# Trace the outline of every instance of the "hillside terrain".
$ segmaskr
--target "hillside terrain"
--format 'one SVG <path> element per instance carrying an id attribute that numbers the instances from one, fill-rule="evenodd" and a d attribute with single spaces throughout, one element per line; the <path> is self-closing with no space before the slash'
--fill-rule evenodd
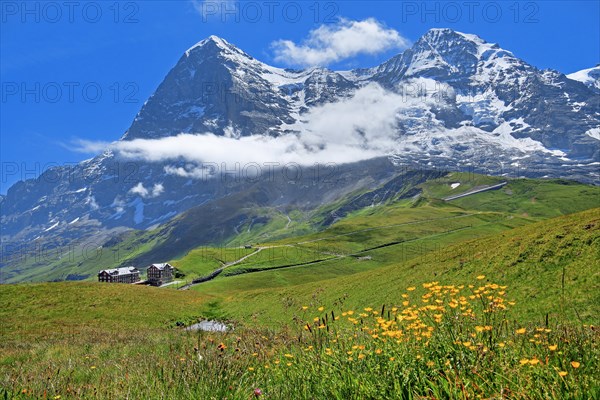
<path id="1" fill-rule="evenodd" d="M 556 218 L 500 232 L 476 240 L 465 240 L 456 244 L 434 247 L 429 252 L 407 256 L 401 252 L 407 248 L 384 247 L 367 252 L 371 260 L 338 259 L 331 262 L 229 277 L 219 277 L 213 281 L 196 286 L 195 290 L 213 299 L 206 309 L 207 313 L 242 321 L 255 320 L 275 326 L 289 321 L 288 308 L 294 309 L 302 304 L 342 304 L 350 308 L 357 307 L 367 298 L 374 304 L 390 304 L 398 295 L 397 287 L 414 286 L 425 280 L 436 280 L 452 283 L 464 282 L 480 275 L 486 276 L 486 280 L 511 287 L 511 296 L 520 303 L 521 316 L 529 320 L 539 322 L 546 319 L 576 321 L 597 325 L 600 317 L 600 273 L 598 269 L 600 254 L 600 209 L 596 208 L 585 212 Z M 378 259 L 384 260 L 377 269 L 363 265 Z"/>
<path id="2" fill-rule="evenodd" d="M 600 208 L 583 212 L 532 223 L 402 261 L 400 256 L 383 267 L 346 276 L 335 276 L 344 265 L 317 265 L 221 277 L 186 291 L 138 286 L 74 282 L 4 285 L 0 291 L 2 328 L 0 335 L 0 393 L 7 397 L 142 397 L 146 398 L 210 396 L 246 398 L 257 389 L 274 397 L 320 393 L 330 396 L 344 396 L 408 398 L 417 395 L 459 396 L 447 379 L 460 382 L 469 395 L 491 395 L 505 387 L 517 398 L 559 397 L 566 392 L 578 399 L 598 395 L 598 382 L 593 373 L 598 367 L 598 333 L 588 326 L 598 324 Z M 403 315 L 417 312 L 411 301 L 425 305 L 418 323 L 428 328 L 415 336 L 426 334 L 431 344 L 425 348 L 409 337 L 388 343 L 375 338 L 395 333 L 378 317 L 404 307 Z M 231 333 L 195 333 L 181 329 L 199 319 L 218 317 L 236 326 Z M 493 303 L 509 307 L 486 311 L 486 305 L 476 300 L 483 291 L 497 295 Z M 425 315 L 430 298 L 445 305 L 434 321 Z M 473 313 L 468 319 L 458 316 L 445 322 L 444 315 L 459 306 Z M 473 331 L 473 337 L 461 332 L 459 342 L 447 336 L 445 324 L 456 325 L 451 332 Z M 312 371 L 307 386 L 300 384 L 313 365 L 323 369 Z M 476 294 L 454 299 L 445 297 L 463 291 Z M 356 324 L 374 336 L 352 333 Z M 390 375 L 384 379 L 376 378 L 382 367 Z M 400 387 L 389 386 L 399 379 L 406 383 Z M 360 377 L 362 384 L 347 378 Z M 534 384 L 544 378 L 545 385 Z"/>
<path id="3" fill-rule="evenodd" d="M 370 189 L 354 190 L 343 198 L 323 206 L 303 207 L 274 207 L 261 203 L 262 191 L 253 189 L 246 193 L 229 196 L 224 201 L 233 205 L 221 207 L 205 206 L 194 208 L 152 230 L 126 232 L 107 240 L 84 242 L 79 246 L 42 247 L 30 252 L 16 252 L 1 270 L 3 282 L 66 280 L 95 280 L 99 269 L 133 265 L 141 269 L 152 263 L 169 261 L 187 275 L 185 281 L 208 274 L 226 263 L 235 261 L 247 254 L 242 247 L 249 245 L 268 248 L 224 272 L 229 274 L 242 270 L 287 265 L 346 256 L 362 257 L 369 248 L 394 245 L 407 247 L 403 257 L 409 257 L 410 249 L 418 249 L 415 254 L 422 254 L 434 248 L 465 239 L 471 239 L 542 219 L 584 210 L 600 205 L 600 188 L 593 186 L 558 180 L 511 179 L 466 173 L 431 171 L 404 171 Z M 475 188 L 494 186 L 504 182 L 508 183 L 500 189 L 480 193 L 445 202 L 445 197 L 467 193 Z M 206 228 L 213 220 L 221 221 L 218 231 Z M 372 262 L 364 262 L 363 266 L 380 266 L 377 258 Z M 195 261 L 184 258 L 188 252 Z M 213 245 L 204 245 L 210 239 Z"/>
<path id="4" fill-rule="evenodd" d="M 344 265 L 339 274 L 348 274 L 379 267 L 393 261 L 406 261 L 463 241 L 485 236 L 550 217 L 561 215 L 597 206 L 600 193 L 596 187 L 579 185 L 564 181 L 509 180 L 507 184 L 500 189 L 477 194 L 450 201 L 440 199 L 452 193 L 467 193 L 474 188 L 492 186 L 505 181 L 499 178 L 459 173 L 450 173 L 408 189 L 412 196 L 400 196 L 392 194 L 382 202 L 369 201 L 367 206 L 360 201 L 380 190 L 361 194 L 345 202 L 319 211 L 313 218 L 313 225 L 326 228 L 315 233 L 276 240 L 268 240 L 264 235 L 252 238 L 249 234 L 246 243 L 253 243 L 255 253 L 246 257 L 246 252 L 243 260 L 224 269 L 222 276 L 273 269 L 289 268 L 308 265 L 330 271 L 327 266 Z M 170 261 L 175 266 L 182 265 L 181 271 L 188 274 L 184 279 L 189 282 L 195 276 L 205 274 L 207 270 L 198 255 L 205 254 L 212 249 L 203 247 L 185 257 Z M 336 216 L 336 222 L 330 226 L 323 222 L 331 220 L 332 216 Z M 211 258 L 207 257 L 204 261 L 211 263 Z M 343 211 L 344 217 L 338 218 Z M 306 281 L 312 277 L 305 276 Z"/>

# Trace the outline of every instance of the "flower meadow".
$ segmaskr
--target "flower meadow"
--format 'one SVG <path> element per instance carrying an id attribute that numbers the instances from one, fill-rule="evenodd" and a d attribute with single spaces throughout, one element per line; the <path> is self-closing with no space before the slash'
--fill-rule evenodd
<path id="1" fill-rule="evenodd" d="M 507 295 L 508 287 L 496 284 L 444 285 L 434 281 L 422 285 L 422 294 L 415 295 L 417 287 L 409 287 L 400 296 L 401 300 L 397 306 L 366 307 L 362 309 L 324 312 L 323 306 L 314 309 L 319 314 L 310 319 L 310 306 L 302 307 L 306 314 L 305 335 L 288 351 L 251 369 L 268 382 L 285 382 L 295 388 L 300 398 L 426 398 L 593 398 L 599 395 L 597 331 L 592 325 L 575 328 L 521 325 L 518 321 L 510 320 L 510 308 L 517 306 Z M 278 384 L 265 386 L 264 394 L 272 393 L 276 399 L 286 394 Z M 485 276 L 477 276 L 479 282 Z"/>
<path id="2" fill-rule="evenodd" d="M 578 324 L 528 324 L 512 318 L 519 305 L 511 300 L 509 287 L 488 282 L 481 274 L 469 284 L 446 284 L 434 281 L 399 290 L 397 304 L 367 305 L 359 309 L 347 309 L 342 305 L 307 304 L 298 309 L 294 323 L 276 330 L 240 326 L 226 333 L 188 332 L 173 327 L 166 331 L 141 332 L 130 342 L 121 337 L 92 340 L 94 333 L 40 344 L 29 349 L 27 357 L 5 357 L 2 369 L 2 398 L 100 398 L 301 399 L 591 399 L 600 397 L 598 330 L 594 326 Z"/>

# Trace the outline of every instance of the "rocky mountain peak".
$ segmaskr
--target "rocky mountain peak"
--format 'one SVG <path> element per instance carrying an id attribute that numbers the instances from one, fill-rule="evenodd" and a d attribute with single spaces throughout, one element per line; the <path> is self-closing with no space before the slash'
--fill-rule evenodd
<path id="1" fill-rule="evenodd" d="M 203 62 L 208 59 L 216 57 L 224 61 L 233 62 L 237 64 L 262 64 L 251 56 L 219 36 L 212 35 L 207 38 L 197 43 L 184 52 L 182 59 L 188 59 L 194 63 Z"/>
<path id="2" fill-rule="evenodd" d="M 416 42 L 412 49 L 413 55 L 412 63 L 413 65 L 413 73 L 419 71 L 423 68 L 429 68 L 444 69 L 453 74 L 460 73 L 466 73 L 470 74 L 474 73 L 478 62 L 487 60 L 491 58 L 500 58 L 507 57 L 514 58 L 512 53 L 501 49 L 497 44 L 489 43 L 476 35 L 459 32 L 448 29 L 431 29 Z"/>
<path id="3" fill-rule="evenodd" d="M 394 84 L 402 79 L 410 77 L 423 77 L 437 79 L 442 79 L 446 81 L 464 81 L 477 74 L 483 63 L 488 63 L 500 59 L 506 59 L 507 63 L 511 64 L 518 60 L 511 52 L 501 49 L 497 44 L 489 43 L 476 35 L 463 33 L 446 28 L 435 28 L 428 31 L 418 40 L 414 44 L 411 48 L 396 56 L 380 66 L 376 75 L 382 80 Z"/>
<path id="4" fill-rule="evenodd" d="M 473 34 L 467 34 L 460 32 L 447 28 L 432 28 L 425 33 L 419 40 L 428 42 L 433 45 L 445 44 L 454 40 L 464 41 L 469 42 L 473 42 L 478 44 L 487 43 L 478 36 Z"/>
<path id="5" fill-rule="evenodd" d="M 212 35 L 198 42 L 189 48 L 185 53 L 188 55 L 193 51 L 210 49 L 220 51 L 229 51 L 233 49 L 237 49 L 237 47 L 228 42 L 224 39 L 216 35 Z"/>

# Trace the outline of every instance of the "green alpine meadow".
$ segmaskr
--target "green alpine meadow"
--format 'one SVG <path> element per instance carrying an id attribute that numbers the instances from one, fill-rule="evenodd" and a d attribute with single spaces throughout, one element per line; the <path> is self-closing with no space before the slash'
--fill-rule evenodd
<path id="1" fill-rule="evenodd" d="M 496 178 L 455 174 L 421 184 L 419 198 L 399 199 L 354 211 L 325 229 L 317 230 L 324 211 L 297 215 L 291 224 L 315 230 L 301 235 L 285 234 L 277 220 L 244 239 L 251 247 L 200 247 L 168 262 L 178 270 L 178 283 L 159 288 L 140 285 L 104 284 L 93 281 L 9 284 L 2 286 L 1 383 L 4 398 L 344 398 L 545 398 L 593 398 L 599 395 L 598 351 L 600 208 L 593 208 L 600 194 L 596 187 L 563 181 L 511 180 L 500 189 L 444 202 L 450 182 L 481 183 Z M 219 321 L 226 328 L 218 332 L 185 329 L 201 321 Z M 194 284 L 195 280 L 221 267 L 223 271 L 211 280 Z"/>

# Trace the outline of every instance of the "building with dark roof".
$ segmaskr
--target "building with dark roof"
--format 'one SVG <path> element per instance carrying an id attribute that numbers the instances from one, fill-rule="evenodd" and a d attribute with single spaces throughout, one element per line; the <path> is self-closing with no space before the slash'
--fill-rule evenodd
<path id="1" fill-rule="evenodd" d="M 126 267 L 103 270 L 98 273 L 98 282 L 119 283 L 135 283 L 140 281 L 140 271 L 136 268 L 132 266 Z"/>
<path id="2" fill-rule="evenodd" d="M 174 271 L 174 267 L 167 263 L 161 263 L 157 264 L 151 264 L 147 269 L 147 278 L 149 283 L 154 286 L 159 286 L 169 282 L 173 280 Z"/>

